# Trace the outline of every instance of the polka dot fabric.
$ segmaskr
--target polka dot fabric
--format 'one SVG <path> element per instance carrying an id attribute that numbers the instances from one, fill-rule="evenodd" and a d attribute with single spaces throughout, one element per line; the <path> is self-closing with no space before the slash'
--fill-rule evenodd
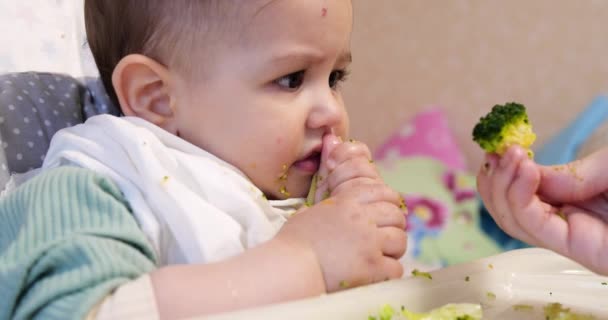
<path id="1" fill-rule="evenodd" d="M 41 166 L 52 136 L 59 130 L 82 122 L 88 117 L 102 113 L 118 114 L 116 108 L 110 103 L 101 83 L 98 79 L 86 79 L 82 83 L 74 78 L 65 75 L 46 73 L 27 72 L 0 75 L 0 188 L 5 185 L 11 173 L 22 173 Z"/>

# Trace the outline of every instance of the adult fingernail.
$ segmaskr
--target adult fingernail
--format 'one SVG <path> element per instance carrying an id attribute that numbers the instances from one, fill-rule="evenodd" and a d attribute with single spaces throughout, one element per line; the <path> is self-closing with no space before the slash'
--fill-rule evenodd
<path id="1" fill-rule="evenodd" d="M 509 148 L 502 156 L 498 165 L 503 168 L 507 167 L 512 163 L 524 157 L 524 155 L 525 155 L 527 159 L 527 153 L 519 146 L 515 145 L 510 147 Z"/>

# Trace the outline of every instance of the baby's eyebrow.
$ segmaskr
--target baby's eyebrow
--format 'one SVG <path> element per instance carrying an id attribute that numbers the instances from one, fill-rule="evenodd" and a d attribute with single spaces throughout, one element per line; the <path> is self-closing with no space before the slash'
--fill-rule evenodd
<path id="1" fill-rule="evenodd" d="M 296 51 L 289 52 L 275 56 L 270 60 L 274 63 L 289 62 L 298 61 L 302 61 L 302 60 L 311 62 L 314 61 L 318 61 L 322 59 L 323 55 L 319 52 L 304 50 L 300 51 L 298 50 Z M 337 64 L 352 63 L 352 54 L 350 51 L 346 51 L 341 53 L 337 60 Z"/>

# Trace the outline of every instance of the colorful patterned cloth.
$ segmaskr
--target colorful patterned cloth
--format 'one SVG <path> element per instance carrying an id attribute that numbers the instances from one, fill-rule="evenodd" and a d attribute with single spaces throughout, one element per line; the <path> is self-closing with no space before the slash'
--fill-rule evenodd
<path id="1" fill-rule="evenodd" d="M 405 258 L 419 262 L 431 268 L 435 268 L 468 261 L 502 252 L 502 248 L 481 229 L 479 203 L 475 187 L 475 176 L 465 171 L 465 159 L 448 127 L 447 119 L 439 108 L 433 108 L 419 114 L 410 122 L 405 124 L 375 152 L 375 160 L 383 177 L 388 184 L 403 194 L 410 212 L 407 218 L 409 236 L 408 251 Z"/>

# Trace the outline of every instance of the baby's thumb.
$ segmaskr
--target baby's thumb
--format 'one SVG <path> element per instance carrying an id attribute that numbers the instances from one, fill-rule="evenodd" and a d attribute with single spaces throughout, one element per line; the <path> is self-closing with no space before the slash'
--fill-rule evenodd
<path id="1" fill-rule="evenodd" d="M 318 203 L 328 197 L 330 193 L 329 187 L 327 182 L 327 178 L 330 172 L 328 164 L 330 155 L 336 147 L 337 145 L 341 143 L 341 139 L 333 134 L 326 134 L 323 138 L 323 148 L 322 148 L 320 165 L 319 169 L 315 178 L 316 179 L 317 189 L 314 194 L 315 199 L 314 203 Z"/>
<path id="2" fill-rule="evenodd" d="M 589 157 L 563 165 L 553 166 L 541 166 L 541 181 L 539 189 L 539 193 L 545 200 L 555 203 L 569 203 L 583 201 L 591 198 L 603 192 L 608 191 L 608 167 L 606 164 L 608 161 L 608 148 L 606 148 L 589 156 Z"/>

